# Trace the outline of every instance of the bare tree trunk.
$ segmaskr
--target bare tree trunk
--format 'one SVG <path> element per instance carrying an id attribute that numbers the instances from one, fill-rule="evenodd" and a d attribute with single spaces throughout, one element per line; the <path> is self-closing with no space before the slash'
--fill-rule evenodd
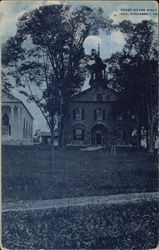
<path id="1" fill-rule="evenodd" d="M 65 146 L 65 132 L 67 124 L 67 116 L 66 116 L 62 117 L 62 118 L 60 122 L 59 131 L 58 138 L 59 136 L 58 141 L 59 147 L 62 148 Z"/>
<path id="2" fill-rule="evenodd" d="M 59 141 L 59 147 L 62 148 L 65 146 L 65 127 L 62 126 L 60 131 L 59 132 L 59 138 L 58 143 Z"/>
<path id="3" fill-rule="evenodd" d="M 151 106 L 151 110 L 148 104 L 147 106 L 147 111 L 148 119 L 149 127 L 148 134 L 148 138 L 149 152 L 153 153 L 154 152 L 155 136 L 155 123 L 157 119 L 157 111 L 152 109 L 152 108 Z"/>
<path id="4" fill-rule="evenodd" d="M 62 139 L 63 135 L 63 123 L 62 125 L 63 121 L 61 119 L 58 129 L 58 144 L 59 148 L 62 148 L 63 144 L 63 137 Z"/>
<path id="5" fill-rule="evenodd" d="M 149 152 L 153 153 L 154 151 L 154 144 L 153 131 L 151 128 L 149 131 Z"/>
<path id="6" fill-rule="evenodd" d="M 141 129 L 140 118 L 139 111 L 137 108 L 137 145 L 138 149 L 141 149 Z"/>
<path id="7" fill-rule="evenodd" d="M 141 149 L 141 127 L 139 125 L 137 134 L 138 140 L 138 149 Z"/>
<path id="8" fill-rule="evenodd" d="M 154 151 L 155 137 L 154 126 L 155 128 L 155 118 L 153 118 L 150 124 L 149 135 L 149 152 L 153 153 Z"/>

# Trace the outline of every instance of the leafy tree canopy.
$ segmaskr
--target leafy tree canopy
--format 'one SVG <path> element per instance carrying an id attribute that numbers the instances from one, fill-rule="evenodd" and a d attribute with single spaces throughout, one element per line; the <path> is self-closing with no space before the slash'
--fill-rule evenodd
<path id="1" fill-rule="evenodd" d="M 54 5 L 50 6 L 41 7 L 25 14 L 19 19 L 17 26 L 17 32 L 15 36 L 10 38 L 2 47 L 2 64 L 8 69 L 8 73 L 14 77 L 16 83 L 16 87 L 20 88 L 20 92 L 26 96 L 29 101 L 34 101 L 41 111 L 47 121 L 48 124 L 51 130 L 54 125 L 54 118 L 58 116 L 59 118 L 61 130 L 68 114 L 68 106 L 71 95 L 79 91 L 84 81 L 87 68 L 85 67 L 87 59 L 84 53 L 83 43 L 88 36 L 98 34 L 99 29 L 104 29 L 109 33 L 112 27 L 112 22 L 103 16 L 103 12 L 102 9 L 94 9 L 84 6 L 74 9 L 68 5 Z"/>

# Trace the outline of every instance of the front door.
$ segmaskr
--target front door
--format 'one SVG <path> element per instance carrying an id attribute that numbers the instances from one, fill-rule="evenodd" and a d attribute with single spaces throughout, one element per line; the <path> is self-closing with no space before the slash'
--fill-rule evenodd
<path id="1" fill-rule="evenodd" d="M 96 133 L 96 145 L 101 145 L 102 138 L 101 137 L 101 133 Z"/>

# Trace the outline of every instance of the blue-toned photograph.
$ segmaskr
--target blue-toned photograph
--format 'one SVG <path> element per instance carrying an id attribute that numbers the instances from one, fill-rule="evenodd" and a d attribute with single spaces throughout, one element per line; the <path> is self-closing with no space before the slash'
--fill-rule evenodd
<path id="1" fill-rule="evenodd" d="M 159 209 L 158 204 L 159 195 L 158 176 L 158 148 L 159 144 L 158 129 L 158 6 L 156 1 L 64 1 L 40 0 L 8 1 L 2 0 L 0 4 L 1 50 L 1 183 L 1 249 L 23 250 L 34 249 L 106 249 L 110 250 L 149 249 L 157 249 L 158 243 Z"/>

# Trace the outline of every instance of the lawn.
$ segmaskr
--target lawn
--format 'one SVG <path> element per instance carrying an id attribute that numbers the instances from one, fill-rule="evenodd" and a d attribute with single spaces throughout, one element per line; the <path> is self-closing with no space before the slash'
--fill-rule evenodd
<path id="1" fill-rule="evenodd" d="M 133 150 L 117 150 L 117 154 L 115 157 L 111 156 L 110 151 L 106 150 L 88 152 L 75 149 L 56 150 L 56 165 L 52 170 L 51 165 L 50 149 L 49 145 L 37 145 L 33 146 L 2 146 L 2 195 L 3 201 L 30 200 L 51 199 L 55 198 L 103 195 L 123 193 L 142 192 L 150 192 L 158 190 L 157 158 L 156 154 L 155 156 L 143 151 L 141 152 Z"/>
<path id="2" fill-rule="evenodd" d="M 104 150 L 89 152 L 81 151 L 78 149 L 68 149 L 62 150 L 56 149 L 56 163 L 53 170 L 51 166 L 51 158 L 50 147 L 47 145 L 38 145 L 34 146 L 3 146 L 2 151 L 2 197 L 4 202 L 24 200 L 35 200 L 74 197 L 102 195 L 139 192 L 151 192 L 158 191 L 157 155 L 153 155 L 143 151 L 141 152 L 133 150 L 117 150 L 117 155 L 112 157 L 109 150 Z M 119 205 L 90 205 L 78 207 L 57 208 L 29 211 L 16 211 L 4 212 L 2 215 L 2 240 L 3 246 L 9 249 L 123 249 L 149 249 L 157 247 L 158 235 L 158 203 L 154 201 L 150 202 L 146 202 L 131 203 Z"/>
<path id="3" fill-rule="evenodd" d="M 158 239 L 158 226 L 159 222 L 158 217 L 158 206 L 157 202 L 142 202 L 144 203 L 131 204 L 127 204 L 120 206 L 116 205 L 108 206 L 97 206 L 74 207 L 55 209 L 51 209 L 31 211 L 8 212 L 3 214 L 2 221 L 3 225 L 2 240 L 3 247 L 10 249 L 110 249 L 118 249 L 122 250 L 135 249 L 151 249 L 157 247 Z"/>

